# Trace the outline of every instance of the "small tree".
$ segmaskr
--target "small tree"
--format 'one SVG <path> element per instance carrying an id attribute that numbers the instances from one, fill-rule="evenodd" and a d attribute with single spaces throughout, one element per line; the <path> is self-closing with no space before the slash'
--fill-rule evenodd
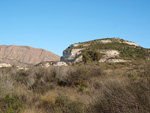
<path id="1" fill-rule="evenodd" d="M 101 53 L 100 53 L 96 51 L 89 51 L 83 54 L 83 62 L 86 63 L 88 62 L 86 61 L 99 61 L 101 57 Z"/>
<path id="2" fill-rule="evenodd" d="M 88 54 L 86 53 L 84 53 L 82 59 L 84 63 L 88 63 L 87 62 L 90 58 Z"/>

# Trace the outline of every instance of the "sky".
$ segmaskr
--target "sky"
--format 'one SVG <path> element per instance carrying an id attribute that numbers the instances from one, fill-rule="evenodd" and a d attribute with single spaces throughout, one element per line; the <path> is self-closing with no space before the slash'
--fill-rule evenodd
<path id="1" fill-rule="evenodd" d="M 70 45 L 75 43 L 87 41 L 96 39 L 109 38 L 115 37 L 134 42 L 141 46 L 146 48 L 150 48 L 150 0 L 0 0 L 0 45 L 22 45 L 45 49 L 58 55 L 61 56 L 64 49 L 65 49 Z"/>

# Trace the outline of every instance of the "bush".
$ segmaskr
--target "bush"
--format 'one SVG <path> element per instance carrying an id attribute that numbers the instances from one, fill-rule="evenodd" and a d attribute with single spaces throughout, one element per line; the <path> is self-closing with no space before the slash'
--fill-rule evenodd
<path id="1" fill-rule="evenodd" d="M 146 78 L 150 80 L 150 61 L 146 61 L 146 63 L 144 67 L 144 72 L 143 76 L 146 77 L 148 77 Z"/>
<path id="2" fill-rule="evenodd" d="M 102 82 L 103 84 L 101 88 L 97 89 L 98 91 L 99 89 L 99 93 L 97 96 L 94 100 L 93 105 L 91 105 L 91 111 L 95 113 L 117 113 L 121 112 L 130 113 L 146 113 L 150 112 L 150 108 L 147 106 L 150 106 L 150 97 L 148 92 L 150 92 L 150 86 L 148 81 L 144 78 L 138 79 L 140 78 L 120 78 L 114 79 L 110 77 L 111 78 L 107 78 L 107 82 Z"/>
<path id="3" fill-rule="evenodd" d="M 13 97 L 7 96 L 4 98 L 0 99 L 0 113 L 20 113 L 23 107 L 21 103 L 15 98 Z"/>
<path id="4" fill-rule="evenodd" d="M 9 94 L 11 94 L 14 89 L 14 85 L 15 81 L 16 80 L 12 79 L 13 78 L 9 75 L 3 75 L 1 76 L 0 74 L 0 98 L 3 97 L 4 97 Z"/>
<path id="5" fill-rule="evenodd" d="M 87 87 L 87 82 L 90 78 L 95 77 L 101 76 L 103 73 L 102 69 L 100 67 L 96 66 L 91 66 L 93 67 L 89 66 L 87 66 L 83 65 L 85 66 L 71 67 L 73 68 L 67 71 L 67 77 L 66 75 L 63 79 L 59 80 L 58 79 L 58 83 L 59 85 L 74 86 L 79 86 L 86 85 Z"/>
<path id="6" fill-rule="evenodd" d="M 85 113 L 85 107 L 83 103 L 78 101 L 73 101 L 68 98 L 68 97 L 63 96 L 58 96 L 55 100 L 54 98 L 50 98 L 42 99 L 42 100 L 38 106 L 39 108 L 43 110 L 47 113 L 55 113 L 53 112 L 58 113 Z"/>
<path id="7" fill-rule="evenodd" d="M 52 113 L 51 112 L 53 113 L 55 110 L 55 102 L 56 102 L 55 98 L 48 97 L 48 98 L 41 99 L 39 105 L 38 106 L 39 108 L 44 110 L 48 113 Z"/>
<path id="8" fill-rule="evenodd" d="M 87 63 L 89 61 L 93 61 L 91 62 L 95 61 L 99 61 L 102 56 L 100 55 L 102 54 L 96 51 L 87 51 L 87 52 L 83 54 L 83 59 L 82 59 L 84 63 Z"/>

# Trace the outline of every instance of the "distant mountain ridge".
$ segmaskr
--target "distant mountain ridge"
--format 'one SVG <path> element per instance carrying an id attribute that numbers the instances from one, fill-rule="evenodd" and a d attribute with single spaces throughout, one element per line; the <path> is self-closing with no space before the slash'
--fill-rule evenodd
<path id="1" fill-rule="evenodd" d="M 61 58 L 57 55 L 53 53 L 43 49 L 35 48 L 27 46 L 23 46 L 9 45 L 11 46 L 4 45 L 0 45 L 0 63 L 8 63 L 12 65 L 34 65 L 44 61 L 59 61 L 60 59 Z"/>

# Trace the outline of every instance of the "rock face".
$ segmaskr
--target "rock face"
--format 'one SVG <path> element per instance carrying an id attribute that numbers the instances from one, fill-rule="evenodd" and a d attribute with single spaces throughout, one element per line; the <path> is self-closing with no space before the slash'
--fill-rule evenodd
<path id="1" fill-rule="evenodd" d="M 0 63 L 0 68 L 7 67 L 11 67 L 11 65 L 6 63 Z"/>
<path id="2" fill-rule="evenodd" d="M 92 50 L 93 52 L 93 50 L 98 52 L 101 53 L 102 56 L 99 62 L 117 63 L 118 62 L 129 62 L 130 60 L 137 59 L 144 59 L 144 58 L 147 54 L 148 49 L 143 48 L 136 44 L 137 43 L 132 42 L 117 38 L 104 38 L 106 39 L 101 39 L 85 42 L 81 43 L 77 43 L 70 46 L 65 50 L 64 50 L 62 58 L 61 56 L 61 61 L 68 62 L 72 62 L 77 63 L 82 61 L 82 54 Z"/>
<path id="3" fill-rule="evenodd" d="M 61 58 L 57 55 L 48 51 L 42 49 L 34 48 L 26 46 L 20 46 L 10 45 L 12 46 L 1 45 L 0 48 L 0 63 L 8 63 L 12 65 L 34 65 L 44 61 L 59 61 L 60 59 Z"/>
<path id="4" fill-rule="evenodd" d="M 65 62 L 53 61 L 45 61 L 47 62 L 42 62 L 36 65 L 37 66 L 45 67 L 56 66 L 67 66 L 69 65 Z"/>
<path id="5" fill-rule="evenodd" d="M 61 57 L 61 61 L 70 62 L 71 62 L 75 61 L 79 54 L 80 56 L 81 52 L 82 49 L 71 49 L 63 52 L 63 56 Z"/>

